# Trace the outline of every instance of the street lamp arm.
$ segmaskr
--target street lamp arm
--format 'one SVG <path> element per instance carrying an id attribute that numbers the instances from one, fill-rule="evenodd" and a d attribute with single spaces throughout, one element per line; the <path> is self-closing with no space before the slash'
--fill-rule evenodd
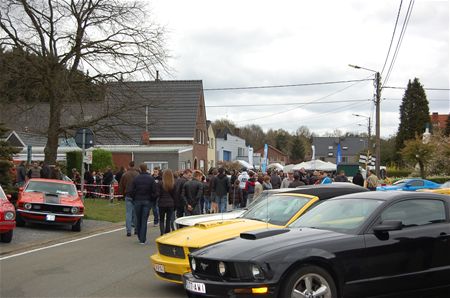
<path id="1" fill-rule="evenodd" d="M 370 69 L 355 65 L 349 64 L 348 65 L 348 66 L 356 69 L 362 69 L 376 73 L 377 73 L 377 71 Z"/>

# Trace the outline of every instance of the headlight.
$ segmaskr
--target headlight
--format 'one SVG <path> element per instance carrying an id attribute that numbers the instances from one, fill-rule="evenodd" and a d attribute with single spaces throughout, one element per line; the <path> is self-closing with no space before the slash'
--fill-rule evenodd
<path id="1" fill-rule="evenodd" d="M 225 275 L 226 271 L 226 267 L 224 262 L 219 262 L 218 265 L 218 270 L 220 275 L 223 276 Z"/>
<path id="2" fill-rule="evenodd" d="M 71 209 L 71 213 L 74 214 L 78 213 L 78 209 L 79 210 L 77 207 L 72 207 Z"/>
<path id="3" fill-rule="evenodd" d="M 262 269 L 257 265 L 253 264 L 251 267 L 251 271 L 254 278 L 257 279 L 264 279 L 264 275 Z"/>
<path id="4" fill-rule="evenodd" d="M 192 258 L 191 261 L 191 265 L 192 271 L 196 271 L 196 262 L 194 258 Z"/>
<path id="5" fill-rule="evenodd" d="M 6 212 L 5 215 L 5 220 L 12 220 L 16 217 L 15 216 L 14 212 L 8 211 L 10 212 Z"/>
<path id="6" fill-rule="evenodd" d="M 25 203 L 24 206 L 24 208 L 30 210 L 32 208 L 32 204 L 30 203 Z"/>

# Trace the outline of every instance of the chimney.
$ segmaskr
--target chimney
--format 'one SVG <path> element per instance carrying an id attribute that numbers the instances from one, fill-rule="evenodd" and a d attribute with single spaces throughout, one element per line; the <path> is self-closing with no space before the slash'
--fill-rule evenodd
<path id="1" fill-rule="evenodd" d="M 159 82 L 160 81 L 159 76 L 159 70 L 156 70 L 156 77 L 155 81 Z"/>
<path id="2" fill-rule="evenodd" d="M 148 131 L 144 131 L 141 136 L 141 144 L 145 145 L 149 145 L 150 143 L 150 139 L 149 141 L 150 135 Z"/>

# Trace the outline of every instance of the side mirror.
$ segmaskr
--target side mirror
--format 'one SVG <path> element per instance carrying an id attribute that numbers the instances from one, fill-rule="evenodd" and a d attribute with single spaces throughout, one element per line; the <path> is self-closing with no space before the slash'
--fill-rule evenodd
<path id="1" fill-rule="evenodd" d="M 10 195 L 12 194 L 7 194 L 6 196 L 9 201 L 11 201 L 12 196 Z"/>
<path id="2" fill-rule="evenodd" d="M 373 231 L 377 233 L 388 232 L 390 231 L 401 230 L 403 226 L 402 223 L 402 221 L 398 220 L 386 220 L 382 222 L 380 222 L 382 223 L 373 227 Z"/>
<path id="3" fill-rule="evenodd" d="M 19 192 L 23 192 L 24 188 L 25 187 L 19 187 L 18 190 Z"/>

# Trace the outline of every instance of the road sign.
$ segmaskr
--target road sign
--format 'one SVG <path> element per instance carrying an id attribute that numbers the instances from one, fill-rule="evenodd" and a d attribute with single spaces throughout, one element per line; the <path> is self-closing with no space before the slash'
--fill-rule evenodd
<path id="1" fill-rule="evenodd" d="M 92 164 L 93 158 L 93 151 L 86 151 L 85 154 L 84 159 L 84 163 L 88 164 Z"/>
<path id="2" fill-rule="evenodd" d="M 83 146 L 83 130 L 85 133 L 85 144 L 84 148 L 87 149 L 94 146 L 95 144 L 94 138 L 94 134 L 91 129 L 87 128 L 82 128 L 78 129 L 75 135 L 75 141 L 78 147 L 82 148 Z"/>

